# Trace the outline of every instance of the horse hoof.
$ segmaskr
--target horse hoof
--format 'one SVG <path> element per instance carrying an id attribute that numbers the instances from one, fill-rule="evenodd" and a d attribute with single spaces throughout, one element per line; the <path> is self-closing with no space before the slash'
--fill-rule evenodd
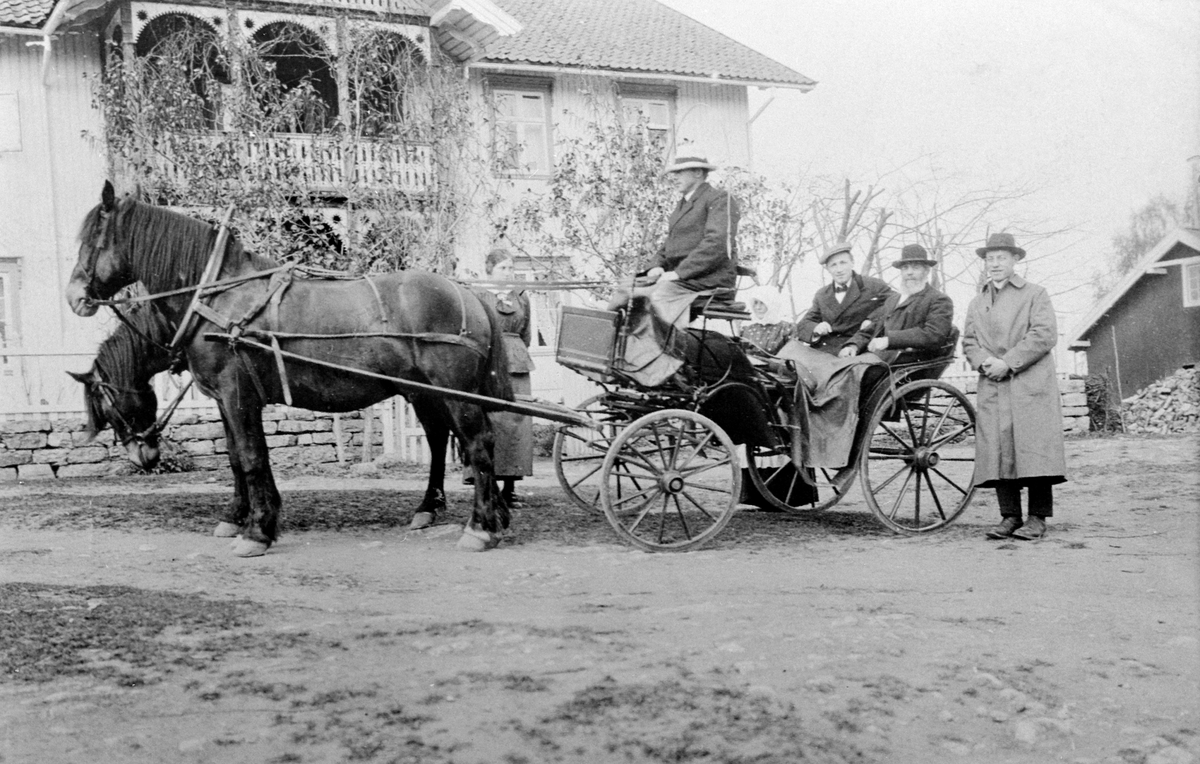
<path id="1" fill-rule="evenodd" d="M 222 521 L 218 523 L 213 532 L 213 536 L 220 538 L 233 538 L 239 535 L 240 530 L 239 526 L 231 523 Z"/>
<path id="2" fill-rule="evenodd" d="M 267 543 L 240 538 L 231 545 L 234 556 L 245 557 L 263 556 L 269 547 Z"/>
<path id="3" fill-rule="evenodd" d="M 462 551 L 481 552 L 495 548 L 500 542 L 499 535 L 466 526 L 456 546 Z"/>
<path id="4" fill-rule="evenodd" d="M 434 524 L 435 518 L 434 513 L 422 511 L 414 514 L 410 523 L 409 530 L 418 530 L 430 527 Z"/>

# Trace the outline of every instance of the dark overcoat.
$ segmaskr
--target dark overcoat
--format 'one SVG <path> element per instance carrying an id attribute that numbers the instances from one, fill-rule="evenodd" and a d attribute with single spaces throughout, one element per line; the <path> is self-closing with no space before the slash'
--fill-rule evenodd
<path id="1" fill-rule="evenodd" d="M 679 286 L 695 291 L 717 288 L 734 288 L 736 284 L 737 232 L 739 213 L 737 203 L 728 192 L 715 188 L 704 181 L 697 187 L 690 200 L 683 199 L 669 217 L 667 236 L 657 252 L 650 267 L 660 267 L 677 273 Z"/>
<path id="2" fill-rule="evenodd" d="M 889 347 L 879 355 L 889 364 L 898 358 L 905 362 L 930 360 L 948 352 L 945 347 L 954 333 L 953 318 L 953 301 L 946 295 L 928 284 L 900 305 L 901 294 L 895 293 L 885 301 L 881 320 L 868 329 L 857 332 L 852 340 L 861 353 L 865 350 L 870 340 L 877 337 L 887 337 Z M 909 351 L 900 355 L 899 350 Z"/>
<path id="3" fill-rule="evenodd" d="M 513 394 L 530 395 L 532 387 L 530 373 L 535 367 L 527 348 L 532 339 L 530 303 L 527 294 L 515 290 L 504 295 L 496 295 L 490 292 L 481 293 L 481 297 L 495 308 L 499 316 Z M 532 420 L 528 415 L 505 412 L 490 412 L 489 416 L 493 428 L 494 444 L 494 470 L 497 478 L 519 477 L 533 474 L 533 445 Z"/>
<path id="4" fill-rule="evenodd" d="M 886 283 L 878 279 L 854 273 L 851 278 L 848 290 L 842 302 L 837 301 L 832 283 L 821 288 L 814 295 L 812 307 L 797 325 L 794 337 L 826 353 L 837 355 L 845 345 L 852 344 L 864 320 L 870 320 L 874 326 L 881 320 L 887 299 L 895 293 Z M 823 321 L 830 324 L 833 330 L 815 341 L 812 336 L 813 329 Z"/>
<path id="5" fill-rule="evenodd" d="M 1053 350 L 1057 342 L 1056 316 L 1046 289 L 1015 275 L 994 295 L 989 281 L 968 307 L 962 342 L 963 350 L 972 368 L 978 369 L 989 356 L 999 358 L 1011 367 L 1013 373 L 997 383 L 981 373 L 978 380 L 975 480 L 977 486 L 988 486 L 1001 479 L 1048 478 L 1053 482 L 1064 482 L 1066 473 L 1060 398 Z"/>

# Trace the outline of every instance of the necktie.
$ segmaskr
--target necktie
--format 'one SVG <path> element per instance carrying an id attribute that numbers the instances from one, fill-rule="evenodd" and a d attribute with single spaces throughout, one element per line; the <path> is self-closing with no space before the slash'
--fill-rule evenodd
<path id="1" fill-rule="evenodd" d="M 844 293 L 848 291 L 848 284 L 844 285 L 834 284 L 834 290 L 835 294 L 840 293 Z"/>

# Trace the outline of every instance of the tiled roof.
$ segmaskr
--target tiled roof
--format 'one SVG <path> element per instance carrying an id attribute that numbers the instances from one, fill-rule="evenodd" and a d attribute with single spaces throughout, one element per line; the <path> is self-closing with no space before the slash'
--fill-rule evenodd
<path id="1" fill-rule="evenodd" d="M 653 0 L 493 0 L 525 27 L 516 35 L 496 41 L 480 60 L 484 63 L 524 63 L 646 73 L 705 77 L 794 86 L 806 89 L 816 84 L 813 80 L 675 10 Z"/>
<path id="2" fill-rule="evenodd" d="M 18 27 L 35 29 L 40 28 L 49 17 L 54 5 L 54 0 L 0 0 L 0 26 Z"/>

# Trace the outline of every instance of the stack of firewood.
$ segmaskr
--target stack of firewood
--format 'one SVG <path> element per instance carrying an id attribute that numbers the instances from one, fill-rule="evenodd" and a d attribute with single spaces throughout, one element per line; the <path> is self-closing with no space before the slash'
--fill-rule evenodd
<path id="1" fill-rule="evenodd" d="M 1124 421 L 1127 431 L 1134 433 L 1163 433 L 1200 432 L 1200 371 L 1195 368 L 1182 368 L 1173 374 L 1146 387 L 1133 396 L 1123 401 Z"/>

